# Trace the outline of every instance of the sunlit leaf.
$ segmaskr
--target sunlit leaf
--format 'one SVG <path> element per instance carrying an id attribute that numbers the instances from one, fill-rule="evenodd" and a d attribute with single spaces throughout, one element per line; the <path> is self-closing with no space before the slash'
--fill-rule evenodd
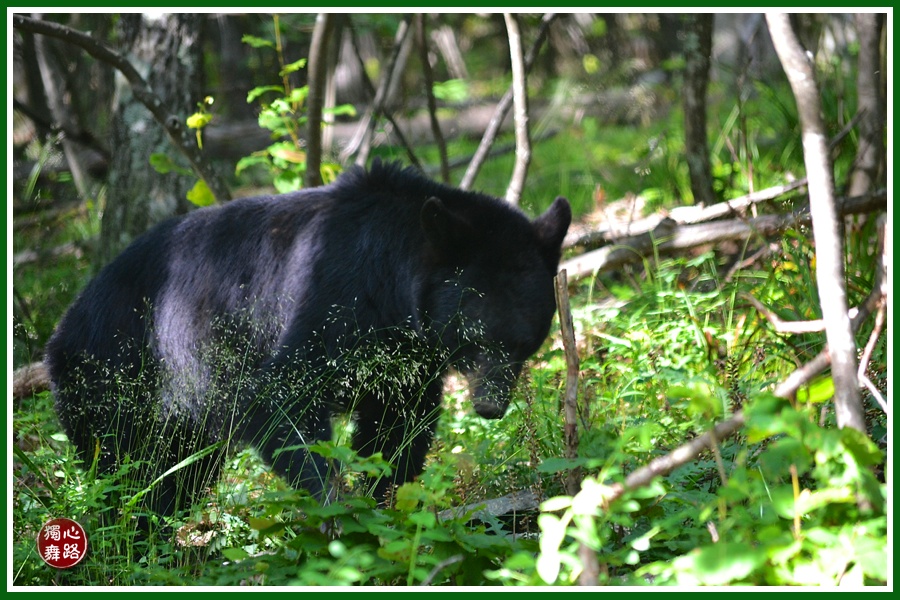
<path id="1" fill-rule="evenodd" d="M 189 201 L 199 207 L 203 207 L 213 205 L 216 201 L 215 197 L 204 180 L 198 180 L 192 188 L 188 191 L 186 196 Z"/>
<path id="2" fill-rule="evenodd" d="M 247 34 L 242 36 L 241 41 L 255 48 L 268 47 L 275 48 L 275 43 L 271 41 L 251 35 Z"/>
<path id="3" fill-rule="evenodd" d="M 831 375 L 816 377 L 807 387 L 802 388 L 797 391 L 797 398 L 799 402 L 805 403 L 809 402 L 814 403 L 822 403 L 827 401 L 834 397 L 835 388 Z"/>
<path id="4" fill-rule="evenodd" d="M 271 92 L 283 93 L 284 89 L 283 87 L 274 85 L 264 86 L 256 87 L 252 89 L 248 92 L 247 99 L 247 104 L 252 102 L 262 95 L 266 93 Z"/>
<path id="5" fill-rule="evenodd" d="M 280 76 L 282 76 L 298 71 L 306 66 L 307 60 L 306 58 L 302 58 L 294 62 L 287 64 L 279 73 Z"/>

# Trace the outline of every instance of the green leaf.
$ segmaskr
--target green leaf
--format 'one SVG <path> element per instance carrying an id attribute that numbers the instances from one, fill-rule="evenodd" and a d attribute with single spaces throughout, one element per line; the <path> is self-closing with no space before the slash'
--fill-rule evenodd
<path id="1" fill-rule="evenodd" d="M 337 116 L 344 116 L 344 115 L 353 117 L 357 115 L 356 109 L 353 105 L 349 104 L 345 104 L 328 109 L 323 109 L 323 114 L 329 114 Z"/>
<path id="2" fill-rule="evenodd" d="M 189 201 L 199 207 L 212 206 L 216 201 L 215 197 L 204 180 L 198 180 L 186 196 Z"/>
<path id="3" fill-rule="evenodd" d="M 435 527 L 436 523 L 436 518 L 433 512 L 422 511 L 424 512 L 420 512 L 409 514 L 409 520 L 416 525 L 428 529 Z"/>
<path id="4" fill-rule="evenodd" d="M 302 104 L 306 99 L 308 95 L 308 86 L 302 86 L 302 87 L 293 89 L 290 94 L 288 98 L 291 103 Z"/>
<path id="5" fill-rule="evenodd" d="M 846 427 L 840 430 L 841 442 L 850 454 L 861 467 L 869 467 L 879 464 L 883 461 L 883 453 L 866 434 L 852 428 Z"/>
<path id="6" fill-rule="evenodd" d="M 545 583 L 550 584 L 555 583 L 559 575 L 561 563 L 559 552 L 549 553 L 542 552 L 539 556 L 535 565 L 537 573 Z"/>
<path id="7" fill-rule="evenodd" d="M 306 66 L 307 60 L 305 57 L 287 65 L 279 72 L 279 75 L 282 76 L 298 71 Z"/>
<path id="8" fill-rule="evenodd" d="M 242 36 L 241 41 L 255 48 L 268 47 L 275 48 L 274 42 L 248 34 Z"/>
<path id="9" fill-rule="evenodd" d="M 802 442 L 794 438 L 782 438 L 768 446 L 760 458 L 760 463 L 764 474 L 769 478 L 781 479 L 790 477 L 790 465 L 795 465 L 802 476 L 811 466 L 813 459 L 812 455 Z"/>
<path id="10" fill-rule="evenodd" d="M 235 170 L 235 175 L 239 174 L 244 170 L 252 166 L 261 164 L 266 165 L 270 164 L 269 158 L 264 154 L 254 154 L 252 155 L 241 158 L 236 165 Z"/>
<path id="11" fill-rule="evenodd" d="M 166 154 L 162 153 L 152 153 L 149 159 L 150 164 L 159 174 L 167 174 L 173 171 L 177 173 L 188 175 L 191 172 L 179 166 Z"/>
<path id="12" fill-rule="evenodd" d="M 290 163 L 301 165 L 305 164 L 307 157 L 305 152 L 297 149 L 292 142 L 279 142 L 268 146 L 268 152 L 272 157 Z"/>
<path id="13" fill-rule="evenodd" d="M 253 517 L 248 517 L 248 523 L 252 530 L 269 533 L 285 528 L 283 524 L 273 519 L 269 519 Z"/>
<path id="14" fill-rule="evenodd" d="M 262 86 L 256 87 L 252 89 L 248 92 L 247 99 L 247 104 L 252 102 L 262 95 L 269 92 L 276 92 L 283 95 L 284 90 L 282 86 L 270 85 L 268 86 Z"/>
<path id="15" fill-rule="evenodd" d="M 800 403 L 822 403 L 831 399 L 834 395 L 835 388 L 831 375 L 816 377 L 807 387 L 802 388 L 797 391 L 797 398 Z"/>
<path id="16" fill-rule="evenodd" d="M 573 497 L 567 496 L 559 496 L 548 499 L 541 504 L 541 510 L 545 512 L 553 512 L 569 508 L 572 504 Z"/>
<path id="17" fill-rule="evenodd" d="M 303 184 L 300 174 L 293 171 L 285 171 L 276 176 L 276 178 L 272 181 L 279 193 L 287 193 L 301 189 Z"/>
<path id="18" fill-rule="evenodd" d="M 207 125 L 212 120 L 213 116 L 211 113 L 203 113 L 199 112 L 193 114 L 188 117 L 186 123 L 189 128 L 194 129 L 201 129 Z"/>
<path id="19" fill-rule="evenodd" d="M 734 582 L 740 582 L 749 576 L 760 566 L 766 562 L 765 552 L 748 544 L 721 542 L 714 545 L 701 548 L 675 559 L 673 566 L 680 577 L 686 575 L 686 579 L 696 579 L 699 583 L 707 585 L 724 585 Z"/>
<path id="20" fill-rule="evenodd" d="M 240 548 L 226 548 L 222 550 L 222 554 L 230 561 L 239 561 L 247 558 L 251 555 L 244 550 Z"/>
<path id="21" fill-rule="evenodd" d="M 436 82 L 433 86 L 433 93 L 435 98 L 448 102 L 464 102 L 469 96 L 468 86 L 466 81 L 461 79 L 451 79 L 443 82 Z"/>
<path id="22" fill-rule="evenodd" d="M 397 490 L 395 496 L 395 505 L 398 510 L 405 511 L 411 511 L 417 507 L 421 496 L 421 486 L 417 483 L 411 482 L 401 485 Z"/>

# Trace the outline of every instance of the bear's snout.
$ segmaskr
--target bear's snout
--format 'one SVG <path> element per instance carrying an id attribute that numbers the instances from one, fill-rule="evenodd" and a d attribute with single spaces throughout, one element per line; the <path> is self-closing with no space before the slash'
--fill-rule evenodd
<path id="1" fill-rule="evenodd" d="M 489 400 L 483 400 L 474 402 L 474 407 L 477 414 L 481 417 L 487 419 L 500 419 L 505 415 L 508 404 Z"/>

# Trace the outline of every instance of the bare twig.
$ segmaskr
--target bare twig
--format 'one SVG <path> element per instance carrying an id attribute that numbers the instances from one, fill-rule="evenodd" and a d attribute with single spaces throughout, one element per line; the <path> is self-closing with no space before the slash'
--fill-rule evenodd
<path id="1" fill-rule="evenodd" d="M 416 32 L 423 72 L 423 76 L 426 94 L 428 110 L 432 130 L 439 153 L 442 180 L 446 183 L 450 183 L 450 173 L 446 146 L 436 114 L 436 104 L 433 87 L 434 83 L 429 57 L 428 44 L 428 39 L 425 33 L 425 14 L 419 13 L 416 18 Z"/>
<path id="2" fill-rule="evenodd" d="M 486 159 L 495 138 L 513 103 L 513 90 L 511 86 L 498 104 L 488 127 L 485 131 L 479 146 L 462 179 L 459 186 L 462 189 L 469 189 L 474 181 L 482 165 Z M 550 25 L 556 16 L 553 12 L 544 15 L 538 34 L 525 60 L 525 73 L 529 72 L 547 36 Z"/>
<path id="3" fill-rule="evenodd" d="M 307 142 L 305 184 L 307 188 L 316 187 L 322 184 L 321 171 L 322 147 L 322 117 L 326 83 L 327 47 L 330 41 L 334 30 L 335 16 L 328 13 L 319 13 L 316 19 L 310 44 L 308 65 L 309 71 L 307 106 Z"/>
<path id="4" fill-rule="evenodd" d="M 835 388 L 835 408 L 838 427 L 851 427 L 865 433 L 866 428 L 857 375 L 856 345 L 847 313 L 848 302 L 844 282 L 843 243 L 835 200 L 833 175 L 827 145 L 826 129 L 821 114 L 821 103 L 812 63 L 791 27 L 787 13 L 767 13 L 766 17 L 775 49 L 783 66 L 797 102 L 802 132 L 802 141 L 807 175 L 817 263 L 816 276 L 823 317 L 832 360 L 832 372 Z"/>
<path id="5" fill-rule="evenodd" d="M 531 158 L 531 146 L 529 134 L 528 100 L 521 34 L 517 16 L 511 13 L 504 13 L 504 19 L 506 24 L 510 49 L 513 93 L 514 111 L 514 127 L 516 143 L 516 158 L 512 176 L 506 194 L 506 201 L 516 206 L 520 201 Z"/>
<path id="6" fill-rule="evenodd" d="M 456 554 L 436 564 L 428 575 L 419 586 L 429 586 L 437 574 L 446 567 L 464 560 L 465 556 L 461 554 Z"/>
<path id="7" fill-rule="evenodd" d="M 208 163 L 195 142 L 189 135 L 180 118 L 170 113 L 161 100 L 150 88 L 146 82 L 126 58 L 88 35 L 60 24 L 32 19 L 21 14 L 13 14 L 13 28 L 56 38 L 83 49 L 96 59 L 110 65 L 122 73 L 131 85 L 134 95 L 150 112 L 159 124 L 163 126 L 176 147 L 188 160 L 196 173 L 207 185 L 218 201 L 228 201 L 231 196 L 229 190 Z"/>
<path id="8" fill-rule="evenodd" d="M 740 296 L 752 304 L 765 318 L 774 328 L 776 332 L 783 333 L 800 334 L 821 332 L 826 328 L 823 320 L 819 319 L 804 321 L 797 321 L 791 322 L 782 320 L 779 316 L 769 309 L 753 296 L 747 293 L 741 292 Z"/>
<path id="9" fill-rule="evenodd" d="M 402 48 L 410 31 L 408 15 L 399 23 L 391 55 L 384 67 L 384 73 L 375 94 L 375 98 L 367 110 L 353 139 L 343 151 L 341 156 L 344 161 L 357 151 L 356 165 L 366 165 L 371 147 L 371 139 L 374 132 L 377 117 L 383 113 L 392 81 L 398 76 L 405 66 L 400 58 Z"/>
<path id="10" fill-rule="evenodd" d="M 410 144 L 392 113 L 387 107 L 382 106 L 382 114 L 392 126 L 392 132 L 405 150 L 410 163 L 417 168 L 422 167 Z M 367 92 L 373 99 L 377 96 L 377 92 L 366 71 L 364 62 L 360 54 L 354 28 L 349 26 L 346 30 L 350 32 L 352 44 L 361 75 L 361 79 Z M 341 154 L 341 161 L 352 155 L 361 140 L 361 136 L 368 124 L 365 120 L 365 115 L 354 136 Z M 366 115 L 371 119 L 371 115 L 367 111 Z"/>

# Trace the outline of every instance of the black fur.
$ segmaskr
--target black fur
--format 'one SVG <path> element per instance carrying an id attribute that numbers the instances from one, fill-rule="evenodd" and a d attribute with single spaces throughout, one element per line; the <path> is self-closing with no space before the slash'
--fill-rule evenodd
<path id="1" fill-rule="evenodd" d="M 438 185 L 415 172 L 376 162 L 369 172 L 354 167 L 329 186 L 282 195 L 242 199 L 162 223 L 139 238 L 91 282 L 68 311 L 48 345 L 46 355 L 61 423 L 84 460 L 98 459 L 102 470 L 114 469 L 126 456 L 148 462 L 147 483 L 193 454 L 219 443 L 215 450 L 163 479 L 152 505 L 166 515 L 214 481 L 231 439 L 250 443 L 292 484 L 320 495 L 325 489 L 325 461 L 297 446 L 331 438 L 330 416 L 338 411 L 355 414 L 355 446 L 364 456 L 379 451 L 395 465 L 394 482 L 408 481 L 420 472 L 437 421 L 443 373 L 453 366 L 468 376 L 477 413 L 497 419 L 507 410 L 508 392 L 522 365 L 546 337 L 555 307 L 552 283 L 571 216 L 567 200 L 560 198 L 534 222 L 500 199 Z M 375 490 L 381 495 L 390 482 L 385 480 Z"/>

